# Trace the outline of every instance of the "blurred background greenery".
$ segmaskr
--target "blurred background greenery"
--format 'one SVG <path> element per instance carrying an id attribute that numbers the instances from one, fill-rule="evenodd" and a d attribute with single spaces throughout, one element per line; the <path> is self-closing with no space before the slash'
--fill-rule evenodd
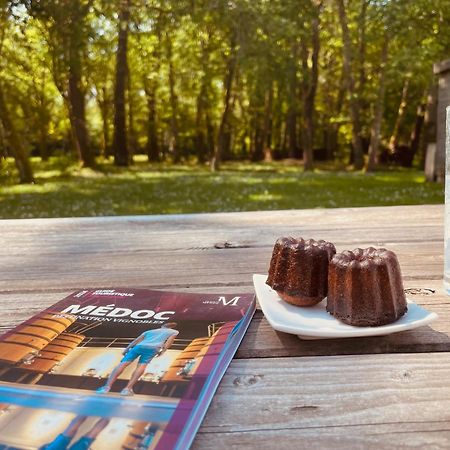
<path id="1" fill-rule="evenodd" d="M 430 203 L 443 202 L 442 183 L 425 183 L 423 172 L 428 142 L 435 142 L 435 125 L 430 118 L 435 107 L 433 63 L 450 57 L 450 0 L 165 0 L 0 0 L 0 218 L 169 213 Z"/>

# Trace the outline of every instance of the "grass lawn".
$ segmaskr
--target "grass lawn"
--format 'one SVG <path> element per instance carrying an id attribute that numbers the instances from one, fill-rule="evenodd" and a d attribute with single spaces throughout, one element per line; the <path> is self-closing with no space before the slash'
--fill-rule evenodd
<path id="1" fill-rule="evenodd" d="M 16 185 L 12 180 L 13 165 L 10 160 L 0 172 L 0 218 L 19 218 L 181 213 L 316 208 L 443 203 L 443 184 L 425 183 L 423 173 L 416 170 L 395 169 L 366 174 L 358 172 L 332 171 L 323 166 L 312 173 L 303 173 L 301 167 L 283 162 L 255 164 L 245 163 L 227 163 L 219 173 L 212 173 L 205 167 L 182 165 L 147 164 L 143 157 L 137 156 L 135 165 L 127 169 L 117 168 L 107 162 L 101 163 L 99 172 L 80 168 L 64 159 L 52 158 L 47 164 L 33 159 L 37 185 Z"/>

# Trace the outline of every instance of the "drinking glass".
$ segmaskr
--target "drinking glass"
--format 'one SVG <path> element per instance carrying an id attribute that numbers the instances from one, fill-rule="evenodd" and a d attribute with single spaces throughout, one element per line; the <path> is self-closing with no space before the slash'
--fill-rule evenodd
<path id="1" fill-rule="evenodd" d="M 444 286 L 448 294 L 450 295 L 450 219 L 450 105 L 446 109 L 446 132 L 445 149 L 446 153 L 445 182 L 445 219 L 444 242 Z"/>

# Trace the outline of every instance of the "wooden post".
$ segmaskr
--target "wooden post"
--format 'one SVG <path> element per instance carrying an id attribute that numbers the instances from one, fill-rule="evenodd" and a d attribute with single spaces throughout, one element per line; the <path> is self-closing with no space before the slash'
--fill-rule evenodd
<path id="1" fill-rule="evenodd" d="M 431 162 L 432 159 L 433 165 L 427 168 L 427 172 L 433 174 L 431 178 L 435 181 L 444 181 L 445 175 L 445 135 L 446 111 L 446 107 L 450 105 L 450 59 L 434 64 L 434 72 L 438 77 L 438 88 L 437 111 L 437 122 L 436 145 L 434 158 L 427 158 Z"/>

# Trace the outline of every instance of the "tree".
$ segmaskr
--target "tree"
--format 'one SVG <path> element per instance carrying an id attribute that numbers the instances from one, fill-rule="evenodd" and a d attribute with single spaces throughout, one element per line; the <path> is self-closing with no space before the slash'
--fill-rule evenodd
<path id="1" fill-rule="evenodd" d="M 113 147 L 114 161 L 117 166 L 128 166 L 130 157 L 128 149 L 127 140 L 125 101 L 125 93 L 128 70 L 127 55 L 128 37 L 130 14 L 131 0 L 120 0 L 119 8 L 118 29 L 118 41 L 116 61 L 116 71 L 114 95 L 114 128 Z"/>
<path id="2" fill-rule="evenodd" d="M 68 109 L 71 127 L 72 136 L 78 156 L 84 166 L 91 167 L 95 166 L 95 158 L 89 142 L 86 120 L 85 103 L 85 92 L 83 76 L 84 56 L 89 29 L 87 17 L 92 5 L 92 0 L 82 0 L 78 1 L 66 0 L 59 0 L 52 2 L 45 2 L 38 0 L 22 0 L 21 2 L 26 7 L 29 14 L 40 21 L 46 33 L 46 38 L 52 58 L 52 67 L 55 84 L 63 97 Z"/>
<path id="3" fill-rule="evenodd" d="M 214 171 L 219 170 L 223 155 L 227 147 L 227 140 L 231 129 L 230 119 L 232 108 L 231 96 L 237 68 L 237 56 L 238 52 L 236 40 L 236 36 L 232 35 L 230 45 L 230 52 L 228 56 L 224 86 L 225 95 L 224 100 L 224 105 L 219 128 L 218 135 L 213 157 L 211 161 L 211 170 Z"/>
<path id="4" fill-rule="evenodd" d="M 303 166 L 307 171 L 316 165 L 315 158 L 328 158 L 337 164 L 350 160 L 358 169 L 363 164 L 364 152 L 369 151 L 366 170 L 373 170 L 381 163 L 411 164 L 421 141 L 431 138 L 423 131 L 423 97 L 431 82 L 432 63 L 448 56 L 450 41 L 447 31 L 450 0 L 394 0 L 387 2 L 368 0 L 273 0 L 269 2 L 251 2 L 247 0 L 167 0 L 107 2 L 103 0 L 16 0 L 10 8 L 0 64 L 4 116 L 8 116 L 26 153 L 43 156 L 67 152 L 72 145 L 83 165 L 94 165 L 96 154 L 111 155 L 113 142 L 116 164 L 129 164 L 131 153 L 144 152 L 150 161 L 164 160 L 210 162 L 212 169 L 218 169 L 222 160 L 242 158 L 254 160 L 303 157 Z M 0 155 L 12 155 L 11 138 L 3 123 Z M 394 153 L 388 151 L 391 135 Z"/>
<path id="5" fill-rule="evenodd" d="M 0 119 L 2 127 L 5 133 L 5 139 L 9 142 L 12 154 L 14 158 L 15 164 L 19 174 L 19 179 L 21 183 L 34 183 L 34 178 L 31 166 L 24 146 L 21 138 L 10 116 L 10 113 L 7 108 L 2 86 L 0 82 Z"/>
<path id="6" fill-rule="evenodd" d="M 19 175 L 19 179 L 21 183 L 34 183 L 34 178 L 33 173 L 24 144 L 22 140 L 21 136 L 17 130 L 6 102 L 3 85 L 0 77 L 0 123 L 2 130 L 2 137 L 9 143 L 11 152 Z M 2 5 L 0 3 L 0 57 L 2 56 L 3 44 L 6 32 L 8 29 L 8 14 L 9 12 L 6 4 Z"/>
<path id="7" fill-rule="evenodd" d="M 171 131 L 170 150 L 173 155 L 173 160 L 176 164 L 180 161 L 179 142 L 178 110 L 178 98 L 175 85 L 176 79 L 173 58 L 173 46 L 170 34 L 166 31 L 165 38 L 166 54 L 168 63 L 169 71 L 168 75 L 169 81 L 170 102 L 171 114 L 170 125 Z"/>
<path id="8" fill-rule="evenodd" d="M 112 137 L 114 114 L 115 62 L 114 57 L 118 50 L 110 44 L 116 40 L 116 27 L 112 26 L 118 21 L 113 17 L 116 10 L 115 4 L 110 5 L 106 5 L 102 10 L 103 14 L 96 16 L 91 19 L 91 27 L 93 31 L 89 43 L 87 50 L 89 56 L 86 61 L 87 83 L 91 97 L 96 100 L 101 123 L 100 135 L 98 139 L 100 142 L 100 154 L 105 157 L 109 157 L 113 155 L 112 146 Z"/>
<path id="9" fill-rule="evenodd" d="M 320 12 L 322 5 L 322 1 L 311 0 L 311 8 L 312 12 L 311 25 L 311 39 L 312 49 L 310 55 L 305 40 L 302 41 L 302 53 L 303 81 L 302 85 L 303 105 L 303 156 L 304 170 L 308 171 L 313 169 L 313 162 L 314 130 L 315 100 L 318 83 L 318 73 L 320 42 L 319 32 L 320 22 Z M 308 65 L 309 58 L 311 58 L 311 69 Z"/>
<path id="10" fill-rule="evenodd" d="M 345 7 L 344 0 L 336 0 L 338 8 L 338 14 L 342 31 L 343 47 L 343 59 L 344 73 L 347 89 L 350 97 L 349 100 L 349 106 L 352 125 L 353 164 L 355 169 L 359 170 L 363 168 L 364 164 L 362 140 L 361 139 L 360 108 L 360 103 L 357 94 L 353 72 L 353 50 L 349 32 L 347 15 Z"/>
<path id="11" fill-rule="evenodd" d="M 149 57 L 152 69 L 143 74 L 143 83 L 147 101 L 148 114 L 147 123 L 147 136 L 146 151 L 149 161 L 155 162 L 160 160 L 160 147 L 158 138 L 157 123 L 157 107 L 158 85 L 158 78 L 159 74 L 161 53 L 159 49 L 161 46 L 161 35 L 158 18 L 154 27 L 154 34 L 152 34 L 153 41 Z"/>
<path id="12" fill-rule="evenodd" d="M 370 143 L 368 161 L 366 167 L 366 171 L 370 172 L 374 170 L 378 164 L 379 160 L 379 150 L 381 134 L 381 127 L 384 109 L 386 85 L 386 71 L 388 55 L 388 50 L 389 38 L 388 31 L 386 29 L 382 51 L 379 77 L 379 84 L 377 98 L 375 106 L 375 111 Z"/>

